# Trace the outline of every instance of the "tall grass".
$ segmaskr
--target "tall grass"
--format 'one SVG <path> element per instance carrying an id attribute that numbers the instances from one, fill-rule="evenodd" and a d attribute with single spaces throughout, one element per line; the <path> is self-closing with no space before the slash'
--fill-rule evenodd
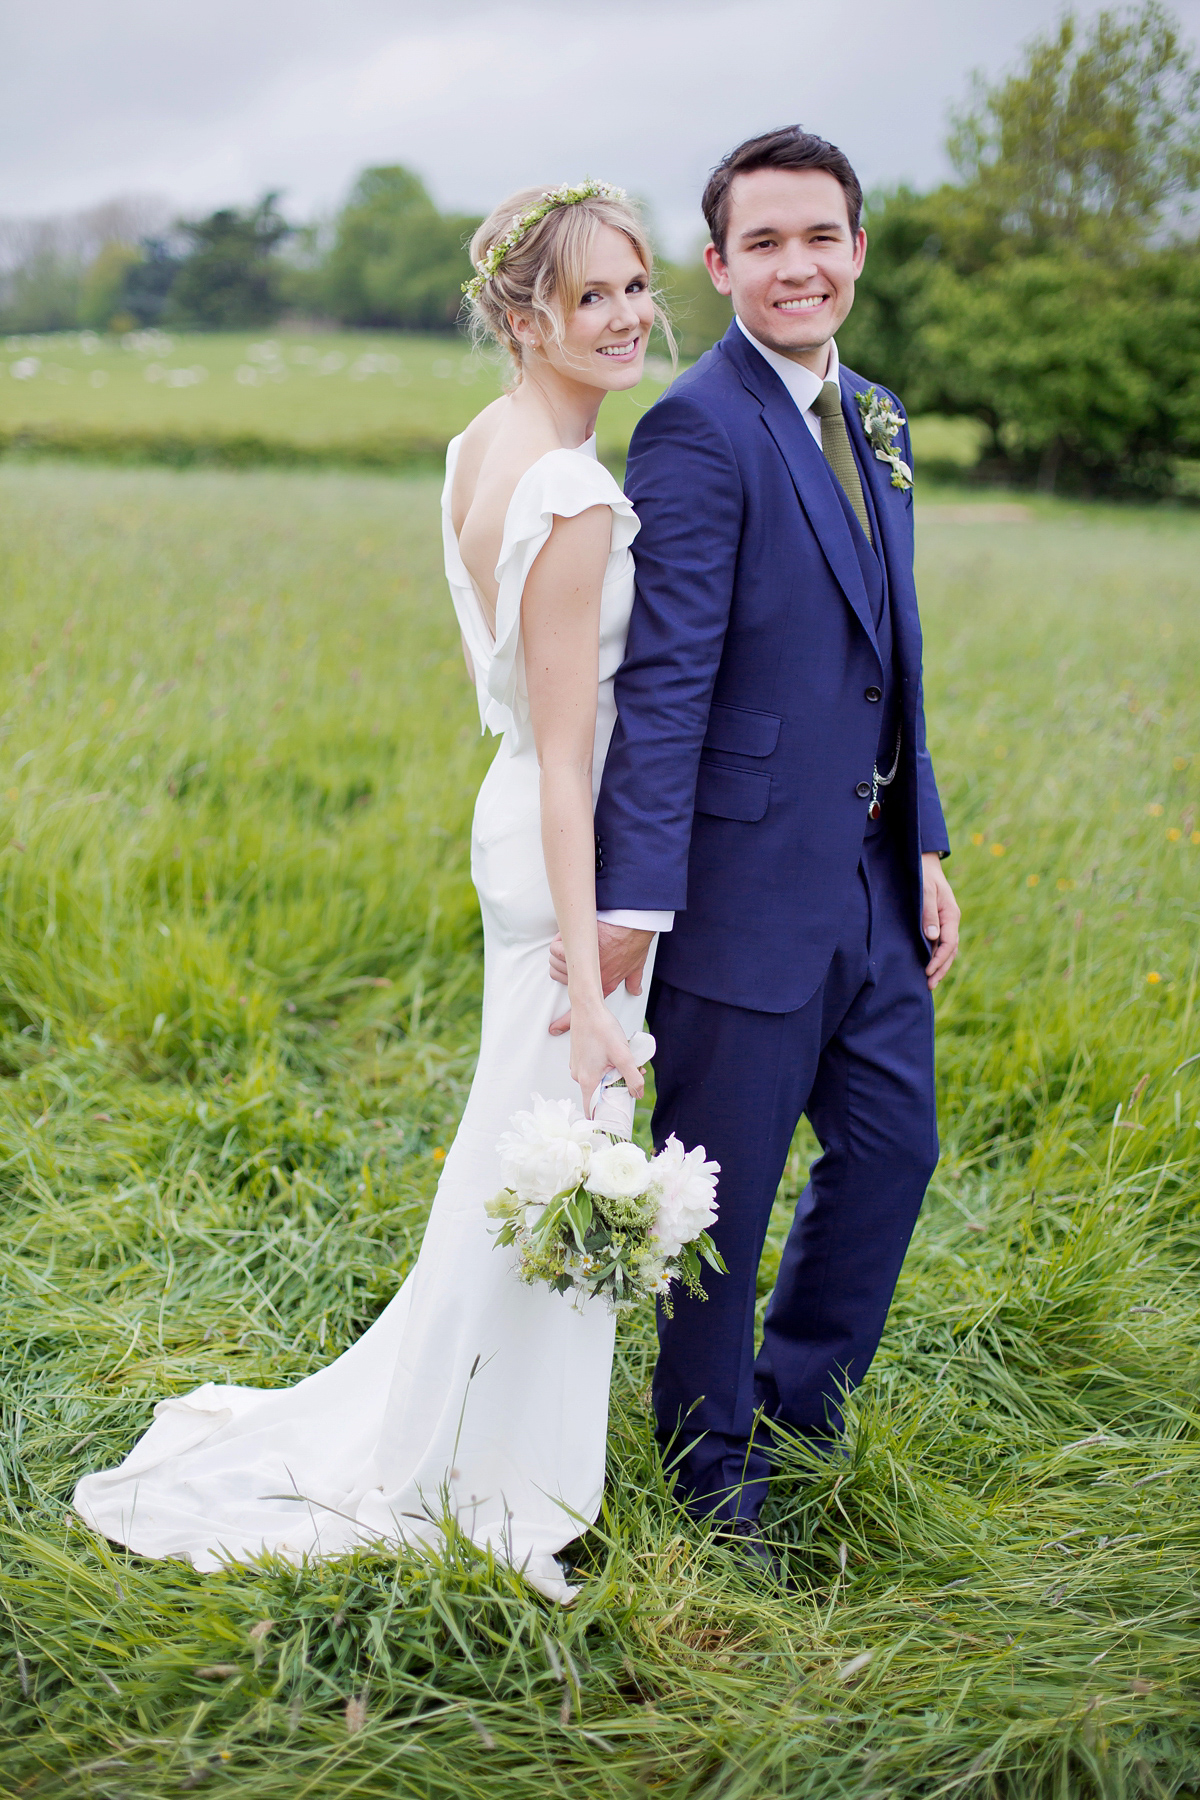
<path id="1" fill-rule="evenodd" d="M 159 1796 L 208 1784 L 241 1800 L 314 1795 L 776 1797 L 1168 1795 L 1200 1786 L 1196 1271 L 1200 1040 L 1196 1022 L 1200 628 L 1192 599 L 1200 527 L 1181 514 L 1035 506 L 1025 524 L 966 523 L 944 507 L 920 531 L 930 710 L 968 935 L 961 963 L 938 996 L 944 1152 L 875 1369 L 853 1404 L 846 1461 L 793 1460 L 775 1482 L 768 1517 L 793 1585 L 761 1586 L 677 1512 L 649 1435 L 650 1329 L 636 1320 L 619 1335 L 606 1511 L 579 1551 L 584 1594 L 564 1615 L 460 1543 L 439 1560 L 362 1554 L 301 1572 L 268 1560 L 207 1577 L 99 1545 L 68 1513 L 74 1478 L 123 1455 L 160 1396 L 207 1379 L 285 1383 L 330 1359 L 378 1313 L 409 1265 L 470 1070 L 481 970 L 465 832 L 484 763 L 440 578 L 435 481 L 77 471 L 43 463 L 1 471 L 0 1162 L 4 1191 L 0 1581 L 0 1782 L 20 1795 Z M 800 1133 L 784 1182 L 761 1284 L 765 1295 L 811 1146 Z"/>

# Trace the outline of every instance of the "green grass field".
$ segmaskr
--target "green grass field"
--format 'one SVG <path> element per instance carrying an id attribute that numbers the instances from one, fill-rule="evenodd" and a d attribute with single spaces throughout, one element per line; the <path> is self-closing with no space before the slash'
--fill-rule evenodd
<path id="1" fill-rule="evenodd" d="M 443 456 L 446 442 L 503 388 L 504 366 L 498 356 L 473 350 L 463 337 L 355 332 L 263 334 L 147 332 L 120 339 L 86 333 L 6 339 L 0 366 L 0 438 L 22 437 L 53 448 L 55 440 L 117 456 L 164 459 L 172 445 L 207 448 L 209 456 L 254 461 L 297 459 L 380 464 Z M 634 393 L 614 397 L 605 408 L 599 448 L 610 460 L 623 457 L 634 422 L 670 378 L 670 365 L 652 358 L 653 375 Z"/>
<path id="2" fill-rule="evenodd" d="M 849 1462 L 791 1469 L 776 1481 L 770 1516 L 797 1587 L 785 1596 L 759 1589 L 676 1512 L 654 1461 L 646 1394 L 653 1342 L 648 1320 L 619 1334 L 606 1511 L 581 1551 L 588 1584 L 571 1614 L 557 1613 L 460 1545 L 439 1563 L 364 1554 L 305 1572 L 266 1562 L 213 1577 L 139 1561 L 93 1540 L 67 1512 L 74 1479 L 125 1454 L 158 1397 L 207 1380 L 288 1383 L 336 1354 L 379 1312 L 409 1266 L 471 1068 L 482 969 L 466 841 L 474 789 L 486 765 L 441 577 L 434 477 L 120 470 L 12 460 L 0 466 L 0 959 L 0 1142 L 4 1187 L 0 1577 L 0 1789 L 13 1795 L 148 1800 L 205 1785 L 236 1800 L 329 1796 L 727 1800 L 1193 1794 L 1200 1784 L 1198 1329 L 1200 1024 L 1196 1017 L 1200 783 L 1196 521 L 1182 512 L 960 505 L 931 493 L 918 512 L 931 733 L 956 850 L 949 868 L 966 912 L 964 956 L 938 998 L 943 1155 L 875 1368 L 853 1407 Z M 765 1295 L 808 1152 L 796 1142 L 761 1279 Z"/>
<path id="3" fill-rule="evenodd" d="M 392 467 L 439 460 L 447 443 L 501 387 L 506 371 L 499 355 L 472 350 L 462 337 L 387 333 L 287 331 L 275 334 L 136 332 L 122 339 L 85 332 L 9 338 L 0 343 L 0 445 L 105 460 L 248 466 L 270 462 Z M 620 465 L 636 420 L 671 378 L 670 362 L 653 355 L 638 390 L 609 398 L 600 417 L 598 446 L 602 459 Z M 914 432 L 918 455 L 969 466 L 978 452 L 978 430 L 970 420 L 917 421 Z"/>

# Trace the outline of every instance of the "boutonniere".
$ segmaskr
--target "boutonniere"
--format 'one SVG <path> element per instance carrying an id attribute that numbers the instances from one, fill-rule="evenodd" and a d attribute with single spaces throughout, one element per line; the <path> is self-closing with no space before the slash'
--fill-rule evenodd
<path id="1" fill-rule="evenodd" d="M 868 391 L 858 393 L 856 397 L 865 433 L 877 459 L 887 463 L 891 469 L 891 485 L 902 490 L 910 489 L 913 484 L 912 471 L 900 456 L 895 447 L 895 439 L 906 422 L 890 398 L 872 386 Z"/>

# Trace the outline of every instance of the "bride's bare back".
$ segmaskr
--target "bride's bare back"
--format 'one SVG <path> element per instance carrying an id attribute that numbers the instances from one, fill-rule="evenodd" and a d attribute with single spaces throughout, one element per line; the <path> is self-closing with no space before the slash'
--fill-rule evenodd
<path id="1" fill-rule="evenodd" d="M 483 410 L 463 433 L 451 496 L 451 514 L 461 556 L 483 604 L 489 625 L 494 633 L 497 587 L 494 573 L 500 554 L 507 515 L 514 491 L 526 471 L 548 452 L 564 447 L 544 408 L 518 406 L 513 396 L 503 396 Z"/>

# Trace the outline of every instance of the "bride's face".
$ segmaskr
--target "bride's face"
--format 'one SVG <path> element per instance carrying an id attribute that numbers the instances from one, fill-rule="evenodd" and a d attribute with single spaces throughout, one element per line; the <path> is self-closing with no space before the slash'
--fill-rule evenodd
<path id="1" fill-rule="evenodd" d="M 642 377 L 647 341 L 653 322 L 653 304 L 649 278 L 630 240 L 620 231 L 604 224 L 597 229 L 588 257 L 588 278 L 577 309 L 566 321 L 562 343 L 545 347 L 546 360 L 560 373 L 606 392 L 633 388 Z"/>

